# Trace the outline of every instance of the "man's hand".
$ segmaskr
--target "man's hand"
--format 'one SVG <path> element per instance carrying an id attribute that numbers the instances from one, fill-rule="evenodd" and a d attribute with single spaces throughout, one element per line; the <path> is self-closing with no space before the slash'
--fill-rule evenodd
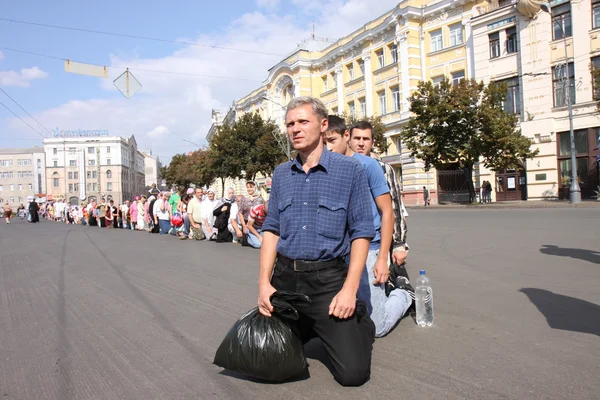
<path id="1" fill-rule="evenodd" d="M 265 316 L 270 317 L 273 310 L 270 300 L 270 298 L 276 290 L 269 282 L 264 284 L 259 284 L 258 308 L 260 313 Z"/>
<path id="2" fill-rule="evenodd" d="M 403 250 L 393 251 L 391 258 L 392 258 L 392 262 L 398 265 L 402 265 L 406 260 L 407 256 L 407 252 Z"/>
<path id="3" fill-rule="evenodd" d="M 374 271 L 375 280 L 372 285 L 384 284 L 388 279 L 390 274 L 389 267 L 387 264 L 387 260 L 378 258 L 374 266 Z"/>
<path id="4" fill-rule="evenodd" d="M 223 206 L 221 209 L 221 212 L 223 212 L 227 211 L 227 206 Z"/>
<path id="5" fill-rule="evenodd" d="M 356 292 L 343 287 L 333 299 L 329 307 L 329 314 L 340 319 L 347 319 L 351 317 L 354 313 L 356 305 Z"/>
<path id="6" fill-rule="evenodd" d="M 238 238 L 242 238 L 243 234 L 242 235 L 242 231 L 238 230 L 236 233 L 236 235 Z"/>
<path id="7" fill-rule="evenodd" d="M 249 230 L 247 226 L 244 226 L 243 228 L 243 232 L 244 234 L 248 234 L 249 232 Z"/>

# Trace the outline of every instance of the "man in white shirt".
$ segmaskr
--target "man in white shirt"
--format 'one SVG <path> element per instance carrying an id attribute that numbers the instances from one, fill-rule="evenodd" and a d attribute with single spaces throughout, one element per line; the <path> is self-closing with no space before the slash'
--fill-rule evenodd
<path id="1" fill-rule="evenodd" d="M 128 225 L 127 214 L 129 210 L 130 202 L 129 200 L 126 200 L 124 204 L 121 205 L 122 219 L 122 225 L 121 227 L 125 229 L 128 229 Z"/>
<path id="2" fill-rule="evenodd" d="M 202 201 L 201 209 L 202 225 L 202 229 L 206 237 L 205 240 L 213 239 L 214 241 L 213 235 L 216 237 L 217 230 L 212 226 L 214 225 L 215 217 L 213 212 L 219 202 L 215 198 L 215 191 L 212 189 L 208 189 L 208 194 L 206 199 Z"/>
<path id="3" fill-rule="evenodd" d="M 239 243 L 243 235 L 242 228 L 240 224 L 238 216 L 239 210 L 239 205 L 243 198 L 243 195 L 238 195 L 235 202 L 232 203 L 230 213 L 230 218 L 228 224 L 228 230 L 232 233 L 233 237 L 233 243 Z"/>
<path id="4" fill-rule="evenodd" d="M 160 229 L 160 234 L 168 234 L 171 228 L 170 219 L 171 218 L 170 211 L 170 206 L 167 199 L 171 196 L 169 192 L 164 192 L 156 201 L 154 205 L 154 215 L 158 222 Z"/>

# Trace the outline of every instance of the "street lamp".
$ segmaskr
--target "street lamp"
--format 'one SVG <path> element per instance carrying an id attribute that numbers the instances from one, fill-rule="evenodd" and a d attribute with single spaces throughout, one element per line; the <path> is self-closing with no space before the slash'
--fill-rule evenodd
<path id="1" fill-rule="evenodd" d="M 196 146 L 198 149 L 202 149 L 202 147 L 196 143 L 193 142 L 185 138 L 182 138 L 182 140 Z"/>
<path id="2" fill-rule="evenodd" d="M 570 134 L 571 172 L 570 199 L 570 203 L 576 204 L 581 202 L 581 192 L 578 180 L 577 166 L 576 161 L 576 150 L 573 123 L 572 101 L 570 97 L 570 89 L 571 85 L 568 66 L 568 57 L 566 35 L 561 22 L 559 26 L 562 33 L 563 44 L 565 56 L 565 62 L 563 82 L 563 89 L 568 109 Z M 540 4 L 540 9 L 551 16 L 551 7 L 548 2 Z"/>
<path id="3" fill-rule="evenodd" d="M 286 138 L 286 146 L 284 147 L 279 138 L 274 135 L 276 139 L 282 148 L 286 155 L 288 160 L 291 160 L 291 145 L 289 137 L 286 132 L 285 136 Z M 286 110 L 286 107 L 279 103 L 272 100 L 265 96 L 262 96 L 261 99 L 267 101 L 268 101 L 278 106 L 284 111 Z"/>

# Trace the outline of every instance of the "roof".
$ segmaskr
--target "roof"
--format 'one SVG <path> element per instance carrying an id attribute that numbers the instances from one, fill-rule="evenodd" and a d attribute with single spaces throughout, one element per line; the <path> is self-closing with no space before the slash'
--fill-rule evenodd
<path id="1" fill-rule="evenodd" d="M 41 147 L 21 148 L 0 148 L 0 154 L 27 154 L 40 153 L 44 153 L 44 148 L 40 146 Z"/>

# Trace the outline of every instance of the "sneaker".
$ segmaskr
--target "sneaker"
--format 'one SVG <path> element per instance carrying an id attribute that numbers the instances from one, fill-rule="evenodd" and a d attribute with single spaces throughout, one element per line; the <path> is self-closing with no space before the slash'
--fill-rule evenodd
<path id="1" fill-rule="evenodd" d="M 415 292 L 410 282 L 409 277 L 404 264 L 399 266 L 394 264 L 392 267 L 393 269 L 389 277 L 394 279 L 394 284 L 396 288 L 406 290 L 414 301 L 415 296 Z"/>

